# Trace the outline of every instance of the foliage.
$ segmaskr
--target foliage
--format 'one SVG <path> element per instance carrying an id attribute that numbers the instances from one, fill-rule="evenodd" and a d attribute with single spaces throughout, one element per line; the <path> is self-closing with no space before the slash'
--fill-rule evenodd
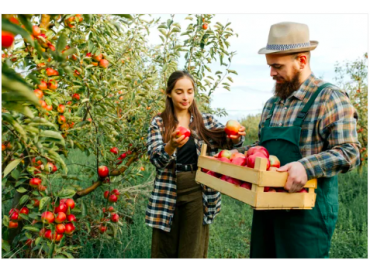
<path id="1" fill-rule="evenodd" d="M 188 19 L 192 18 L 184 32 L 174 16 L 165 22 L 155 19 L 145 20 L 143 15 L 96 15 L 92 14 L 30 15 L 8 15 L 2 15 L 2 29 L 15 35 L 14 45 L 2 47 L 2 177 L 3 221 L 2 225 L 4 257 L 78 257 L 81 243 L 97 239 L 103 243 L 122 235 L 123 223 L 131 221 L 136 197 L 141 193 L 139 188 L 130 188 L 132 184 L 143 177 L 142 172 L 147 159 L 145 140 L 151 117 L 163 110 L 165 85 L 169 75 L 178 68 L 178 64 L 183 52 L 193 52 L 185 58 L 189 72 L 195 77 L 198 89 L 196 98 L 202 111 L 211 112 L 209 97 L 217 86 L 223 82 L 227 73 L 237 73 L 228 69 L 213 74 L 206 65 L 217 59 L 229 68 L 233 53 L 228 51 L 229 44 L 228 39 L 234 35 L 229 23 L 225 26 L 213 22 L 214 15 L 189 15 Z M 68 213 L 74 213 L 78 220 L 73 222 L 79 235 L 64 236 L 60 241 L 50 240 L 38 231 L 44 228 L 55 231 L 56 224 L 41 223 L 41 214 L 45 211 L 53 211 L 54 207 L 60 205 L 63 198 L 74 198 L 77 207 L 68 209 Z M 123 206 L 119 211 L 121 218 L 118 223 L 110 221 L 112 214 L 102 211 L 102 207 L 108 207 L 108 200 L 103 198 L 103 188 L 111 191 L 116 188 L 120 191 L 119 202 L 111 204 Z M 15 222 L 12 212 L 7 214 L 11 208 L 19 209 L 25 206 L 30 210 L 29 214 L 22 214 L 18 227 L 10 228 Z M 70 152 L 79 150 L 92 159 L 85 165 L 80 158 L 72 164 L 68 164 Z M 152 46 L 148 41 L 151 28 L 158 28 L 162 43 Z M 98 177 L 97 170 L 102 164 L 109 167 L 109 179 Z M 36 187 L 30 187 L 30 180 L 33 176 L 41 179 L 41 184 Z M 218 78 L 211 87 L 206 76 Z M 108 229 L 102 235 L 99 231 L 100 225 L 107 225 Z M 33 240 L 30 249 L 23 243 L 28 239 Z M 190 37 L 184 43 L 180 39 L 181 35 Z M 40 200 L 40 206 L 34 206 L 35 200 Z M 112 151 L 112 147 L 117 147 L 119 152 Z M 82 182 L 86 177 L 90 182 Z"/>

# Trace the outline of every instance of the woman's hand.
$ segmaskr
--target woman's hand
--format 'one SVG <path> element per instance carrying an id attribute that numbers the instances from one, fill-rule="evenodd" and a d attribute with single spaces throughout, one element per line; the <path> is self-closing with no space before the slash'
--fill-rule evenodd
<path id="1" fill-rule="evenodd" d="M 184 135 L 183 135 L 178 138 L 175 137 L 178 131 L 179 130 L 175 130 L 171 135 L 170 141 L 166 144 L 165 149 L 166 152 L 170 155 L 172 155 L 174 152 L 176 148 L 180 148 L 188 142 L 189 138 L 188 136 L 186 139 Z"/>

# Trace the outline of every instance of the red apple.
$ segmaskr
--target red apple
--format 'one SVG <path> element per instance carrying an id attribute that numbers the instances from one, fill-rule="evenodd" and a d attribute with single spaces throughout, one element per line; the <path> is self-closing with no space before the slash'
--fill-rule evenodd
<path id="1" fill-rule="evenodd" d="M 245 157 L 238 157 L 233 159 L 232 158 L 231 163 L 236 165 L 243 166 L 245 165 L 246 161 Z"/>
<path id="2" fill-rule="evenodd" d="M 34 208 L 35 207 L 38 207 L 40 203 L 41 202 L 37 199 L 32 199 L 33 203 Z"/>
<path id="3" fill-rule="evenodd" d="M 109 202 L 115 202 L 119 199 L 118 198 L 115 194 L 111 194 L 108 199 Z"/>
<path id="4" fill-rule="evenodd" d="M 66 204 L 61 200 L 60 203 L 60 205 L 54 209 L 54 212 L 57 213 L 61 212 L 66 213 L 68 208 Z"/>
<path id="5" fill-rule="evenodd" d="M 34 241 L 31 239 L 27 239 L 25 243 L 25 245 L 29 246 L 30 247 L 31 247 Z"/>
<path id="6" fill-rule="evenodd" d="M 66 123 L 66 119 L 64 115 L 59 115 L 58 118 L 58 122 L 59 124 L 63 124 Z"/>
<path id="7" fill-rule="evenodd" d="M 257 152 L 263 153 L 266 158 L 267 158 L 269 157 L 269 153 L 267 149 L 262 146 L 254 146 L 256 147 L 251 147 L 247 152 L 247 156 L 249 156 L 255 154 Z"/>
<path id="8" fill-rule="evenodd" d="M 228 182 L 236 185 L 239 186 L 241 185 L 241 181 L 231 177 L 229 177 L 225 180 Z"/>
<path id="9" fill-rule="evenodd" d="M 274 188 L 270 188 L 269 191 L 266 192 L 277 192 Z"/>
<path id="10" fill-rule="evenodd" d="M 42 212 L 41 219 L 43 223 L 53 223 L 55 219 L 54 216 L 54 214 L 52 212 L 46 211 L 43 214 Z"/>
<path id="11" fill-rule="evenodd" d="M 46 71 L 47 76 L 55 76 L 59 75 L 58 71 L 55 70 L 51 68 L 47 68 Z"/>
<path id="12" fill-rule="evenodd" d="M 108 176 L 109 175 L 109 171 L 108 167 L 104 166 L 99 166 L 98 171 L 98 173 L 99 177 L 104 178 Z"/>
<path id="13" fill-rule="evenodd" d="M 67 223 L 65 226 L 65 234 L 71 235 L 74 231 L 75 230 L 75 226 L 71 223 Z"/>
<path id="14" fill-rule="evenodd" d="M 220 175 L 219 174 L 209 170 L 210 171 L 208 171 L 205 173 L 214 177 L 219 178 Z"/>
<path id="15" fill-rule="evenodd" d="M 7 227 L 12 228 L 18 228 L 18 222 L 10 221 L 9 222 L 9 226 Z"/>
<path id="16" fill-rule="evenodd" d="M 64 113 L 65 111 L 65 105 L 61 104 L 59 104 L 57 108 L 57 111 L 60 113 Z"/>
<path id="17" fill-rule="evenodd" d="M 72 222 L 77 220 L 75 216 L 76 215 L 71 214 L 69 215 L 67 215 L 67 221 Z"/>
<path id="18" fill-rule="evenodd" d="M 99 62 L 101 59 L 102 61 L 103 55 L 101 54 L 97 55 L 93 55 L 92 57 L 95 61 Z"/>
<path id="19" fill-rule="evenodd" d="M 88 52 L 87 54 L 86 52 L 86 57 L 91 57 L 92 55 L 92 54 Z"/>
<path id="20" fill-rule="evenodd" d="M 114 213 L 114 208 L 115 207 L 112 206 L 108 207 L 108 211 L 112 213 L 113 211 Z"/>
<path id="21" fill-rule="evenodd" d="M 232 153 L 232 154 L 230 158 L 231 161 L 236 158 L 241 158 L 245 159 L 245 155 L 241 153 L 237 152 L 236 152 Z"/>
<path id="22" fill-rule="evenodd" d="M 104 194 L 104 198 L 108 198 L 109 194 L 110 194 L 109 191 L 105 191 Z"/>
<path id="23" fill-rule="evenodd" d="M 110 153 L 111 151 L 112 153 L 117 155 L 118 153 L 118 148 L 116 147 L 114 147 L 110 149 Z"/>
<path id="24" fill-rule="evenodd" d="M 8 48 L 13 45 L 14 40 L 14 36 L 16 36 L 12 33 L 7 31 L 2 30 L 2 48 Z"/>
<path id="25" fill-rule="evenodd" d="M 46 90 L 47 88 L 47 83 L 46 82 L 42 80 L 40 84 L 38 86 L 39 89 L 42 90 Z"/>
<path id="26" fill-rule="evenodd" d="M 180 126 L 179 126 L 176 128 L 177 132 L 175 135 L 176 140 L 178 138 L 179 138 L 184 135 L 185 136 L 184 139 L 190 137 L 191 133 L 190 130 L 184 127 Z"/>
<path id="27" fill-rule="evenodd" d="M 80 95 L 78 93 L 74 93 L 72 96 L 72 99 L 76 101 L 80 100 Z"/>
<path id="28" fill-rule="evenodd" d="M 112 213 L 111 217 L 111 221 L 115 223 L 117 223 L 119 220 L 119 215 L 115 213 Z"/>
<path id="29" fill-rule="evenodd" d="M 268 170 L 270 167 L 270 161 L 265 156 L 263 153 L 258 152 L 251 155 L 246 158 L 246 166 L 252 168 L 254 168 L 255 164 L 255 161 L 257 157 L 259 157 L 267 160 L 266 170 Z"/>
<path id="30" fill-rule="evenodd" d="M 57 213 L 57 214 L 55 218 L 55 222 L 58 224 L 61 223 L 65 221 L 67 217 L 65 213 L 64 212 L 61 212 Z"/>
<path id="31" fill-rule="evenodd" d="M 268 192 L 270 189 L 270 187 L 264 187 L 264 192 Z"/>
<path id="32" fill-rule="evenodd" d="M 101 233 L 105 233 L 103 232 L 107 231 L 107 226 L 105 226 L 101 224 L 99 227 L 100 234 Z"/>
<path id="33" fill-rule="evenodd" d="M 275 156 L 274 155 L 270 155 L 269 158 L 271 168 L 272 167 L 278 168 L 280 167 L 280 163 L 279 159 Z"/>
<path id="34" fill-rule="evenodd" d="M 19 220 L 19 212 L 12 212 L 10 216 L 9 215 L 10 220 L 16 221 Z"/>
<path id="35" fill-rule="evenodd" d="M 229 150 L 223 150 L 219 152 L 217 158 L 221 158 L 224 157 L 228 159 L 230 159 L 232 154 Z"/>
<path id="36" fill-rule="evenodd" d="M 20 213 L 27 215 L 29 214 L 29 209 L 27 207 L 23 207 L 20 209 Z"/>
<path id="37" fill-rule="evenodd" d="M 118 190 L 117 189 L 113 189 L 111 192 L 111 193 L 116 195 L 119 196 L 120 194 Z"/>
<path id="38" fill-rule="evenodd" d="M 33 25 L 32 28 L 32 35 L 36 37 L 40 35 L 41 34 L 41 30 L 40 29 L 37 25 Z"/>
<path id="39" fill-rule="evenodd" d="M 239 122 L 235 120 L 229 120 L 226 124 L 225 128 L 225 132 L 228 136 L 233 135 L 238 135 L 239 129 L 241 126 Z"/>
<path id="40" fill-rule="evenodd" d="M 220 157 L 222 158 L 217 158 L 218 160 L 223 162 L 230 163 L 230 160 L 229 159 L 225 157 Z"/>
<path id="41" fill-rule="evenodd" d="M 44 94 L 43 93 L 40 89 L 35 89 L 34 92 L 35 96 L 39 99 L 41 99 L 42 98 Z"/>
<path id="42" fill-rule="evenodd" d="M 52 90 L 56 90 L 58 86 L 58 85 L 57 81 L 56 81 L 52 79 L 51 78 L 47 84 L 48 88 Z"/>
<path id="43" fill-rule="evenodd" d="M 47 239 L 50 239 L 51 241 L 52 237 L 52 233 L 50 229 L 48 229 L 44 231 L 43 237 Z"/>
<path id="44" fill-rule="evenodd" d="M 99 62 L 99 66 L 105 69 L 106 68 L 110 65 L 109 64 L 108 60 L 104 59 L 101 59 Z"/>
<path id="45" fill-rule="evenodd" d="M 239 186 L 245 188 L 249 190 L 251 190 L 252 184 L 247 182 L 241 182 L 243 183 Z"/>
<path id="46" fill-rule="evenodd" d="M 69 198 L 70 199 L 67 199 L 65 204 L 71 209 L 73 209 L 75 207 L 75 203 L 73 199 Z"/>
<path id="47" fill-rule="evenodd" d="M 29 185 L 32 187 L 36 188 L 40 185 L 38 184 L 41 184 L 41 179 L 37 178 L 34 178 L 30 179 Z"/>
<path id="48" fill-rule="evenodd" d="M 124 159 L 125 159 L 127 155 L 126 151 L 125 153 L 122 153 L 119 158 Z"/>
<path id="49" fill-rule="evenodd" d="M 298 192 L 301 193 L 308 193 L 306 189 L 304 188 L 303 188 Z"/>

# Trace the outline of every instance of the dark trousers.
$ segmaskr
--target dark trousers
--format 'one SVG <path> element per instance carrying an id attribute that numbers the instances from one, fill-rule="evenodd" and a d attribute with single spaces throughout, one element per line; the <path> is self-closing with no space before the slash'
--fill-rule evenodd
<path id="1" fill-rule="evenodd" d="M 195 171 L 193 172 L 181 172 L 177 174 L 177 198 L 175 211 L 170 232 L 166 232 L 162 230 L 153 228 L 152 239 L 151 258 L 207 258 L 209 235 L 209 225 L 203 225 L 203 212 L 202 193 L 200 185 L 195 183 Z"/>

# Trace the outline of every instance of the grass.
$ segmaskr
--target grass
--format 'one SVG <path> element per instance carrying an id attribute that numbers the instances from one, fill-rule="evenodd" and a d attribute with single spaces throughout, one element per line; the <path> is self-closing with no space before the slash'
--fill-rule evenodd
<path id="1" fill-rule="evenodd" d="M 340 205 L 338 221 L 332 240 L 330 258 L 368 258 L 367 245 L 368 240 L 367 233 L 367 165 L 365 165 L 360 175 L 357 170 L 344 174 L 339 174 L 339 197 Z M 149 199 L 145 196 L 139 196 L 134 207 L 133 225 L 126 224 L 121 228 L 122 232 L 117 238 L 110 240 L 102 240 L 98 238 L 89 241 L 85 232 L 77 232 L 73 238 L 79 238 L 82 247 L 79 252 L 79 258 L 150 258 L 151 236 L 151 229 L 144 224 L 145 210 Z M 248 205 L 227 196 L 223 195 L 222 211 L 215 220 L 210 229 L 210 238 L 208 254 L 208 258 L 249 258 L 249 253 L 252 215 L 252 210 Z M 67 162 L 94 165 L 95 161 L 92 157 L 87 157 L 82 153 L 75 149 L 70 155 Z M 82 198 L 85 203 L 102 206 L 102 190 Z M 143 175 L 135 184 L 145 183 L 155 167 L 148 165 Z M 81 169 L 77 166 L 72 166 L 69 174 L 78 174 Z M 86 177 L 80 186 L 86 186 L 91 183 L 91 178 Z M 123 202 L 117 209 L 124 210 Z"/>

